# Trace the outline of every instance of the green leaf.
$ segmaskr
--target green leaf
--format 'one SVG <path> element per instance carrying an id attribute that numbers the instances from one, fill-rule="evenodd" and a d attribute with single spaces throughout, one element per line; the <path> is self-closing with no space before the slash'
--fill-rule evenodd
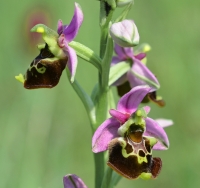
<path id="1" fill-rule="evenodd" d="M 117 65 L 112 66 L 110 70 L 109 81 L 109 86 L 110 86 L 123 75 L 129 70 L 130 70 L 131 67 L 130 64 L 125 61 L 122 61 L 122 62 L 115 64 Z"/>
<path id="2" fill-rule="evenodd" d="M 73 48 L 76 52 L 77 55 L 81 58 L 94 65 L 99 71 L 100 72 L 102 71 L 101 66 L 101 61 L 102 61 L 100 57 L 93 51 L 89 48 L 82 44 L 78 42 L 73 41 L 69 43 L 69 46 Z"/>

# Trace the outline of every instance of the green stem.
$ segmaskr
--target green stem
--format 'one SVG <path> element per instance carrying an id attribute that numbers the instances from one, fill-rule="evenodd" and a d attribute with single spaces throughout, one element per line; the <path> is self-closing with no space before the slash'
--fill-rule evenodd
<path id="1" fill-rule="evenodd" d="M 106 10 L 105 9 L 105 2 L 101 1 L 100 4 L 100 25 L 101 29 L 100 48 L 100 58 L 103 59 L 101 63 L 102 71 L 100 72 L 99 70 L 98 87 L 98 91 L 96 99 L 97 97 L 97 102 L 95 103 L 97 119 L 95 126 L 96 129 L 105 119 L 106 119 L 108 107 L 108 102 L 107 104 L 109 87 L 108 85 L 109 77 L 110 63 L 112 58 L 113 48 L 113 43 L 112 39 L 108 38 L 109 32 L 108 34 L 110 20 L 111 20 L 113 12 L 113 10 L 112 10 L 107 14 Z M 94 154 L 95 164 L 95 186 L 96 188 L 100 188 L 101 186 L 104 175 L 104 168 L 105 162 L 103 153 L 97 153 L 99 154 Z"/>
<path id="2" fill-rule="evenodd" d="M 105 5 L 106 3 L 102 1 L 100 3 L 100 25 L 101 29 L 100 46 L 100 58 L 103 58 L 104 56 L 107 43 L 107 40 L 109 33 L 108 34 L 109 29 L 109 25 L 112 18 L 112 17 L 114 10 L 111 9 L 108 14 L 107 16 L 107 12 L 105 10 Z"/>
<path id="3" fill-rule="evenodd" d="M 102 61 L 102 72 L 103 73 L 99 74 L 99 92 L 97 98 L 96 110 L 97 110 L 97 125 L 99 125 L 105 120 L 107 116 L 108 104 L 108 94 L 109 88 L 108 84 L 109 80 L 110 64 L 112 59 L 113 49 L 113 41 L 110 36 L 108 39 L 107 44 L 104 57 Z"/>
<path id="4" fill-rule="evenodd" d="M 109 167 L 108 166 L 102 182 L 101 188 L 111 188 L 111 184 L 112 174 L 113 170 Z"/>
<path id="5" fill-rule="evenodd" d="M 111 63 L 112 59 L 113 51 L 113 41 L 111 37 L 109 35 L 107 42 L 106 49 L 104 57 L 102 61 L 102 86 L 103 90 L 107 88 L 108 87 L 109 77 Z"/>
<path id="6" fill-rule="evenodd" d="M 91 99 L 87 93 L 85 92 L 76 80 L 73 81 L 75 82 L 70 82 L 73 88 L 81 100 L 84 105 L 85 108 L 87 112 L 90 122 L 91 125 L 97 124 L 96 123 L 96 111 L 93 103 Z M 66 71 L 69 79 L 70 81 L 70 76 L 71 76 L 70 72 L 68 68 L 66 68 Z M 93 129 L 94 131 L 93 127 L 92 125 L 92 131 Z"/>
<path id="7" fill-rule="evenodd" d="M 109 109 L 116 109 L 116 103 L 115 102 L 113 93 L 112 89 L 110 89 L 108 94 L 109 104 Z"/>
<path id="8" fill-rule="evenodd" d="M 105 164 L 104 157 L 104 153 L 102 152 L 100 153 L 94 153 L 95 169 L 95 188 L 100 188 L 102 183 L 102 181 L 104 174 L 104 166 L 105 168 L 104 162 Z"/>

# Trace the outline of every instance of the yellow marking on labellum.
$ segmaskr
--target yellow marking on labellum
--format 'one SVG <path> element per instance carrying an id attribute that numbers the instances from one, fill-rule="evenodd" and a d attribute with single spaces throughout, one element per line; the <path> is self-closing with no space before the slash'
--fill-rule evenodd
<path id="1" fill-rule="evenodd" d="M 143 162 L 147 163 L 147 161 L 148 163 L 147 158 L 145 153 L 145 157 L 140 157 L 142 156 L 137 155 L 139 165 L 140 164 Z M 142 151 L 143 151 L 143 150 L 142 149 Z"/>
<path id="2" fill-rule="evenodd" d="M 142 157 L 135 153 L 134 151 L 134 147 L 132 146 L 133 147 L 133 151 L 132 152 L 128 154 L 125 148 L 127 144 L 125 140 L 122 138 L 118 138 L 118 140 L 120 143 L 122 147 L 122 156 L 123 154 L 124 158 L 128 158 L 130 156 L 136 156 L 138 160 L 138 163 L 141 164 L 143 162 L 147 163 L 147 161 L 148 163 L 147 158 L 145 153 L 145 157 Z"/>
<path id="3" fill-rule="evenodd" d="M 46 67 L 45 66 L 38 68 L 37 69 L 37 65 L 32 65 L 34 66 L 29 67 L 29 71 L 31 71 L 31 69 L 35 67 L 35 69 L 36 69 L 38 73 L 43 74 L 45 73 L 46 69 Z"/>
<path id="4" fill-rule="evenodd" d="M 158 141 L 156 138 L 148 136 L 143 136 L 145 137 L 150 141 L 150 145 L 153 147 Z M 151 151 L 151 153 L 152 153 L 152 152 Z"/>
<path id="5" fill-rule="evenodd" d="M 44 33 L 44 28 L 42 27 L 38 27 L 36 31 L 36 32 L 40 33 Z"/>
<path id="6" fill-rule="evenodd" d="M 21 74 L 17 75 L 19 76 L 15 76 L 15 79 L 22 83 L 24 83 L 25 80 L 23 75 Z"/>

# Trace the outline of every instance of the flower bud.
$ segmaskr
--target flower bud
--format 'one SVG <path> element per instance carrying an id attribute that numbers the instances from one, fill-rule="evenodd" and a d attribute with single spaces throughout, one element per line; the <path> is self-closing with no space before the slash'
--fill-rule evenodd
<path id="1" fill-rule="evenodd" d="M 81 178 L 74 174 L 69 174 L 63 177 L 64 188 L 87 188 L 87 187 L 84 182 L 83 182 Z"/>
<path id="2" fill-rule="evenodd" d="M 119 45 L 123 47 L 130 47 L 138 45 L 139 41 L 139 35 L 138 30 L 133 20 L 123 20 L 122 22 L 118 22 L 113 24 L 110 28 L 110 34 L 114 41 Z"/>

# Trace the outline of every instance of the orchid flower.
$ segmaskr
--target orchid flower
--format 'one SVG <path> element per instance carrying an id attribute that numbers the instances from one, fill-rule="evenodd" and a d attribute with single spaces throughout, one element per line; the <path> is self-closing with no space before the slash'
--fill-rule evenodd
<path id="1" fill-rule="evenodd" d="M 74 174 L 69 174 L 65 176 L 64 175 L 63 180 L 64 188 L 87 188 L 87 187 L 82 180 L 82 179 Z"/>
<path id="2" fill-rule="evenodd" d="M 113 57 L 111 64 L 111 66 L 113 66 L 124 61 L 131 64 L 131 67 L 129 71 L 116 81 L 116 82 L 112 85 L 117 86 L 118 92 L 119 95 L 122 96 L 126 93 L 132 88 L 136 86 L 143 85 L 147 85 L 147 84 L 152 88 L 150 93 L 149 91 L 148 95 L 148 98 L 145 98 L 143 102 L 146 100 L 147 101 L 151 100 L 161 106 L 164 106 L 164 101 L 156 96 L 156 91 L 160 86 L 159 82 L 155 76 L 147 67 L 142 61 L 146 56 L 146 53 L 141 52 L 137 54 L 134 54 L 134 51 L 132 47 L 122 47 L 116 44 L 115 45 L 115 53 L 118 55 Z"/>
<path id="3" fill-rule="evenodd" d="M 160 158 L 152 158 L 152 149 L 163 150 L 167 149 L 169 147 L 169 143 L 167 135 L 162 127 L 158 123 L 158 122 L 146 116 L 150 112 L 150 107 L 146 106 L 140 109 L 137 108 L 143 99 L 152 89 L 148 86 L 137 86 L 132 89 L 120 99 L 117 105 L 117 109 L 112 109 L 108 112 L 110 112 L 111 118 L 106 120 L 98 127 L 93 136 L 92 143 L 92 149 L 94 153 L 103 152 L 101 151 L 109 150 L 109 159 L 107 163 L 111 168 L 123 176 L 129 179 L 134 179 L 138 177 L 145 178 L 145 179 L 154 178 L 159 174 L 161 168 L 162 162 Z"/>
<path id="4" fill-rule="evenodd" d="M 15 78 L 24 83 L 24 87 L 28 89 L 41 88 L 50 88 L 56 86 L 58 83 L 63 70 L 65 70 L 66 64 L 71 74 L 71 82 L 73 82 L 75 76 L 77 65 L 77 56 L 75 50 L 69 46 L 69 43 L 75 38 L 82 23 L 83 19 L 83 14 L 81 9 L 77 2 L 75 5 L 75 9 L 73 17 L 69 25 L 63 25 L 61 20 L 59 20 L 58 25 L 57 32 L 53 30 L 42 24 L 38 24 L 31 29 L 32 32 L 36 32 L 41 33 L 44 40 L 46 44 L 39 45 L 40 54 L 35 58 L 28 69 L 24 78 L 20 75 Z"/>

